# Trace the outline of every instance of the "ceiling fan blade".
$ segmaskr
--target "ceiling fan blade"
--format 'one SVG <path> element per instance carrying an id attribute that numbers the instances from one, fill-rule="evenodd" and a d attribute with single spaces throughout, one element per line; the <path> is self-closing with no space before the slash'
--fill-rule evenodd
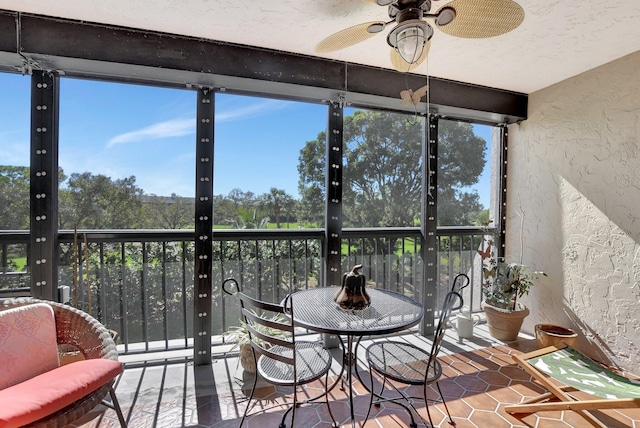
<path id="1" fill-rule="evenodd" d="M 368 29 L 371 25 L 382 25 L 382 29 L 386 23 L 381 21 L 374 21 L 353 26 L 335 33 L 320 41 L 316 46 L 315 51 L 319 53 L 330 52 L 346 48 L 361 42 L 377 34 L 369 32 Z"/>
<path id="2" fill-rule="evenodd" d="M 456 12 L 456 16 L 454 20 L 448 24 L 443 26 L 437 26 L 441 31 L 452 36 L 467 38 L 484 38 L 498 36 L 511 31 L 520 25 L 524 19 L 525 14 L 523 8 L 517 3 L 511 0 L 453 0 L 444 6 L 453 8 Z"/>
<path id="3" fill-rule="evenodd" d="M 395 0 L 383 0 L 380 2 L 377 0 L 361 0 L 368 3 L 379 5 L 382 6 L 386 6 L 392 4 L 390 3 L 394 3 Z"/>
<path id="4" fill-rule="evenodd" d="M 390 50 L 390 56 L 391 62 L 394 68 L 398 71 L 403 72 L 407 72 L 411 71 L 416 68 L 424 62 L 428 55 L 431 45 L 431 41 L 426 41 L 423 51 L 421 55 L 415 63 L 411 64 L 407 63 L 401 56 L 396 49 L 392 48 Z"/>

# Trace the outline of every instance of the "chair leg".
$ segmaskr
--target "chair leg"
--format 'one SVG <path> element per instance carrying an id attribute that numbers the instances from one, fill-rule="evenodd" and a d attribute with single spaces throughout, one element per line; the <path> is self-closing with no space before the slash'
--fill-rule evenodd
<path id="1" fill-rule="evenodd" d="M 385 376 L 382 376 L 382 385 L 380 391 L 379 396 L 382 400 L 384 390 L 386 385 L 387 379 Z M 379 407 L 381 401 L 379 401 L 374 404 L 378 407 Z M 373 390 L 373 382 L 372 384 L 372 392 Z"/>
<path id="2" fill-rule="evenodd" d="M 423 390 L 425 406 L 426 409 L 430 427 L 433 428 L 434 426 L 430 412 L 429 407 L 429 401 L 427 398 L 427 391 L 428 385 L 425 383 L 423 386 Z M 426 423 L 423 418 L 423 422 L 426 424 Z"/>
<path id="3" fill-rule="evenodd" d="M 295 404 L 291 406 L 285 411 L 285 412 L 282 417 L 281 422 L 279 425 L 279 428 L 286 428 L 286 418 L 290 411 L 291 412 L 295 412 L 295 408 L 296 406 Z M 292 423 L 291 427 L 293 428 L 293 421 L 295 413 L 293 413 L 292 416 Z"/>
<path id="4" fill-rule="evenodd" d="M 454 426 L 456 425 L 454 420 L 453 420 L 446 403 L 446 401 L 439 385 L 439 382 L 436 382 L 436 386 L 440 395 L 446 411 L 449 418 L 449 424 Z M 426 400 L 426 388 L 425 390 L 425 402 Z"/>
<path id="5" fill-rule="evenodd" d="M 391 402 L 405 409 L 411 418 L 410 428 L 418 428 L 411 409 L 421 418 L 423 423 L 427 425 L 418 412 L 412 403 L 412 399 L 405 394 L 390 382 L 390 386 L 401 396 L 397 398 L 385 398 L 383 394 L 387 379 L 384 375 L 381 375 L 382 381 L 382 386 L 379 394 L 376 394 L 374 390 L 373 379 L 373 372 L 370 367 L 371 391 L 371 395 L 369 409 L 362 427 L 363 428 L 370 414 L 371 408 L 373 404 L 374 395 L 378 399 L 375 404 L 378 408 L 382 402 Z M 409 405 L 405 405 L 399 400 L 405 400 Z"/>
<path id="6" fill-rule="evenodd" d="M 298 386 L 297 384 L 294 384 L 294 397 L 292 409 L 291 424 L 291 428 L 295 427 L 294 426 L 294 422 L 297 408 L 299 406 L 297 398 Z M 284 423 L 284 419 L 283 417 L 283 422 L 281 426 L 281 428 L 286 428 L 286 426 Z"/>
<path id="7" fill-rule="evenodd" d="M 126 422 L 124 418 L 123 414 L 116 396 L 116 395 L 112 385 L 109 390 L 109 393 L 112 400 L 112 406 L 116 413 L 120 424 L 122 428 L 126 428 L 127 426 Z"/>
<path id="8" fill-rule="evenodd" d="M 292 415 L 291 418 L 291 423 L 290 427 L 293 428 L 294 426 L 295 415 L 297 407 L 299 407 L 299 404 L 297 400 L 297 393 L 298 385 L 294 383 L 293 388 L 294 392 L 293 393 L 293 403 L 283 414 L 279 428 L 286 428 L 286 418 L 290 411 Z"/>
<path id="9" fill-rule="evenodd" d="M 407 412 L 411 418 L 410 428 L 417 428 L 417 424 L 413 415 L 414 412 L 420 419 L 425 426 L 429 428 L 434 428 L 428 408 L 428 404 L 425 399 L 425 405 L 426 407 L 430 423 L 428 426 L 426 421 L 422 417 L 416 408 L 413 403 L 413 398 L 404 393 L 394 386 L 393 386 L 396 390 L 407 403 L 409 405 L 404 405 L 398 401 L 393 400 L 394 403 L 403 407 Z M 410 410 L 413 409 L 413 412 Z"/>
<path id="10" fill-rule="evenodd" d="M 374 382 L 373 373 L 371 368 L 369 368 L 370 380 L 371 389 L 370 394 L 370 401 L 368 411 L 366 415 L 365 419 L 362 425 L 362 428 L 364 428 L 365 425 L 370 415 L 371 409 L 373 405 L 373 399 L 375 394 L 374 387 Z"/>
<path id="11" fill-rule="evenodd" d="M 251 406 L 251 401 L 253 397 L 257 383 L 258 376 L 258 372 L 257 369 L 254 378 L 253 385 L 251 390 L 250 395 L 247 401 L 247 405 L 243 414 L 239 427 L 242 427 Z"/>
<path id="12" fill-rule="evenodd" d="M 339 426 L 331 410 L 328 387 L 329 383 L 329 371 L 327 371 L 325 379 L 324 390 L 325 388 L 325 395 L 326 403 L 328 410 L 330 416 L 332 420 L 332 427 L 336 428 Z"/>

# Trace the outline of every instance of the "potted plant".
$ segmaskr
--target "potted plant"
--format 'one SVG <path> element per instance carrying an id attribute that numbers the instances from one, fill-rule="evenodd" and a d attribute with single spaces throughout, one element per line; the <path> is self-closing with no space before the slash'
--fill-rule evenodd
<path id="1" fill-rule="evenodd" d="M 255 363 L 260 356 L 260 352 L 256 352 L 256 360 L 254 360 L 252 351 L 250 334 L 245 322 L 241 319 L 241 325 L 231 327 L 228 331 L 224 333 L 224 338 L 236 343 L 232 349 L 239 348 L 239 361 L 244 370 L 250 373 L 256 373 L 256 367 Z M 253 324 L 254 328 L 261 333 L 273 337 L 288 339 L 287 333 L 282 330 L 265 326 L 261 324 Z M 281 314 L 276 314 L 269 319 L 276 322 L 285 323 L 289 321 Z M 254 338 L 255 341 L 265 348 L 269 348 L 269 343 L 258 338 Z"/>
<path id="2" fill-rule="evenodd" d="M 528 294 L 535 280 L 541 275 L 547 275 L 543 272 L 534 271 L 521 263 L 508 263 L 493 256 L 493 239 L 486 239 L 486 247 L 482 251 L 478 251 L 482 258 L 482 290 L 485 298 L 481 305 L 486 315 L 489 332 L 492 337 L 505 341 L 511 341 L 516 340 L 525 317 L 529 315 L 529 310 L 517 299 Z"/>

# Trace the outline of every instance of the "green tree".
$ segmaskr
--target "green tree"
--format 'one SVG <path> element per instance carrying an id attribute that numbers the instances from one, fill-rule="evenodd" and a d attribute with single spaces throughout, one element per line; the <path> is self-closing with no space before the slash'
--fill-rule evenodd
<path id="1" fill-rule="evenodd" d="M 236 225 L 238 222 L 238 213 L 241 208 L 248 212 L 253 210 L 260 204 L 254 193 L 249 191 L 245 192 L 238 188 L 233 188 L 227 196 L 219 195 L 214 195 L 214 218 L 215 224 L 223 224 Z"/>
<path id="2" fill-rule="evenodd" d="M 236 229 L 266 229 L 268 225 L 269 221 L 269 217 L 258 217 L 257 209 L 253 207 L 253 210 L 248 210 L 243 207 L 239 207 L 237 213 L 236 222 L 235 220 L 234 227 Z"/>
<path id="3" fill-rule="evenodd" d="M 273 215 L 276 224 L 276 228 L 280 228 L 280 217 L 284 210 L 286 212 L 287 207 L 293 207 L 293 198 L 283 190 L 272 187 L 268 193 L 264 194 L 261 198 L 263 204 L 267 209 L 270 216 Z"/>
<path id="4" fill-rule="evenodd" d="M 480 211 L 476 217 L 473 222 L 473 225 L 486 227 L 488 225 L 492 223 L 492 221 L 490 218 L 490 211 L 488 208 Z"/>
<path id="5" fill-rule="evenodd" d="M 255 203 L 256 197 L 254 193 L 249 191 L 245 192 L 238 188 L 233 188 L 227 196 L 227 199 L 232 202 L 235 210 L 241 207 L 246 207 L 251 205 Z"/>
<path id="6" fill-rule="evenodd" d="M 151 228 L 170 229 L 178 229 L 193 228 L 194 220 L 194 212 L 195 208 L 193 199 L 185 198 L 173 194 L 169 197 L 152 195 L 145 197 L 144 210 L 145 214 L 144 216 L 147 227 Z"/>
<path id="7" fill-rule="evenodd" d="M 298 158 L 298 167 L 299 179 L 298 188 L 301 199 L 297 211 L 298 220 L 307 224 L 324 225 L 325 168 L 326 131 L 321 131 L 316 140 L 308 141 L 302 149 Z"/>
<path id="8" fill-rule="evenodd" d="M 419 215 L 421 195 L 420 176 L 422 129 L 421 122 L 406 122 L 406 116 L 394 113 L 365 110 L 356 110 L 353 115 L 346 117 L 344 121 L 344 129 L 343 212 L 346 225 L 358 227 L 411 226 Z"/>
<path id="9" fill-rule="evenodd" d="M 289 228 L 290 222 L 295 221 L 294 217 L 295 218 L 294 214 L 297 206 L 297 201 L 293 199 L 294 198 L 288 195 L 284 202 L 282 211 L 283 211 L 286 216 L 287 228 Z"/>
<path id="10" fill-rule="evenodd" d="M 421 192 L 421 168 L 422 122 L 409 122 L 404 115 L 388 112 L 358 110 L 352 115 L 344 118 L 343 218 L 345 226 L 356 227 L 375 227 L 414 226 L 420 214 Z M 438 219 L 440 225 L 453 225 L 470 224 L 482 209 L 477 192 L 468 190 L 468 186 L 476 184 L 485 164 L 486 141 L 474 134 L 471 124 L 442 120 L 439 125 L 438 144 L 440 168 L 438 178 Z M 314 218 L 312 212 L 323 213 L 324 194 L 326 133 L 321 131 L 316 140 L 307 142 L 300 154 L 298 169 L 300 174 L 299 189 L 302 196 L 301 211 L 305 220 Z"/>
<path id="11" fill-rule="evenodd" d="M 61 229 L 72 229 L 76 224 L 78 228 L 89 229 L 135 229 L 144 227 L 144 217 L 142 202 L 143 190 L 135 185 L 135 177 L 131 176 L 123 179 L 112 180 L 104 175 L 92 175 L 89 171 L 81 174 L 77 173 L 72 174 L 60 189 L 59 223 Z"/>
<path id="12" fill-rule="evenodd" d="M 10 166 L 0 166 L 0 229 L 7 230 L 25 230 L 29 229 L 29 214 L 30 192 L 29 186 L 30 180 L 30 171 L 29 167 Z"/>
<path id="13" fill-rule="evenodd" d="M 486 163 L 485 158 L 487 143 L 484 139 L 475 135 L 471 123 L 447 120 L 440 120 L 438 132 L 438 210 L 438 224 L 443 226 L 450 225 L 474 225 L 476 219 L 484 208 L 480 202 L 478 192 L 467 187 L 477 183 Z"/>
<path id="14" fill-rule="evenodd" d="M 301 191 L 302 199 L 297 203 L 296 210 L 298 221 L 303 223 L 308 227 L 322 227 L 324 224 L 324 189 L 317 186 L 311 186 Z"/>

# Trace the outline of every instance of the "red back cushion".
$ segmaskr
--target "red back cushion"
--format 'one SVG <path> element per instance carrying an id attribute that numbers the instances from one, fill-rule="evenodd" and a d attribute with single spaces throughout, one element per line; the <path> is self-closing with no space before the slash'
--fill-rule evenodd
<path id="1" fill-rule="evenodd" d="M 54 313 L 50 305 L 43 303 L 38 303 L 0 311 L 0 374 L 0 390 L 16 384 L 50 370 L 59 366 Z"/>

